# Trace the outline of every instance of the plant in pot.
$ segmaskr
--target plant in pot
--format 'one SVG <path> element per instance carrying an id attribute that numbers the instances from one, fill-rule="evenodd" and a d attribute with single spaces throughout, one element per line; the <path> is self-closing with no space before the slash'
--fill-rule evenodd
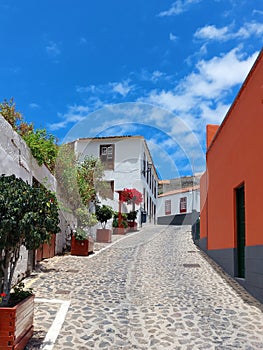
<path id="1" fill-rule="evenodd" d="M 127 214 L 125 213 L 114 212 L 112 227 L 113 225 L 113 233 L 116 234 L 125 234 L 127 231 L 128 227 Z"/>
<path id="2" fill-rule="evenodd" d="M 28 250 L 35 250 L 42 244 L 50 240 L 51 233 L 57 234 L 60 230 L 59 225 L 58 206 L 55 195 L 41 186 L 37 187 L 33 187 L 14 175 L 9 176 L 1 175 L 0 178 L 0 296 L 0 349 L 23 349 L 33 333 L 33 318 L 34 296 L 31 291 L 24 291 L 21 285 L 15 286 L 12 293 L 14 272 L 20 257 L 20 249 L 23 244 Z"/>
<path id="3" fill-rule="evenodd" d="M 128 213 L 127 214 L 128 225 L 131 231 L 133 231 L 137 229 L 137 223 L 135 221 L 137 217 L 137 214 L 138 210 L 133 210 L 135 211 L 131 211 Z"/>
<path id="4" fill-rule="evenodd" d="M 93 252 L 94 246 L 94 242 L 93 238 L 89 235 L 89 231 L 87 229 L 96 224 L 97 220 L 95 214 L 89 212 L 87 208 L 83 207 L 76 209 L 75 213 L 77 220 L 77 228 L 73 231 L 73 235 L 71 241 L 71 255 L 86 256 Z"/>
<path id="5" fill-rule="evenodd" d="M 110 206 L 106 205 L 102 205 L 102 206 L 97 205 L 96 207 L 96 211 L 95 213 L 98 220 L 101 224 L 102 228 L 101 229 L 97 229 L 96 236 L 96 241 L 99 242 L 110 243 L 112 240 L 112 230 L 106 228 L 107 221 L 111 219 L 113 215 L 113 210 Z"/>
<path id="6" fill-rule="evenodd" d="M 131 231 L 133 231 L 137 229 L 137 224 L 135 221 L 137 214 L 138 210 L 135 210 L 135 205 L 140 205 L 138 204 L 142 203 L 143 198 L 141 192 L 134 188 L 130 189 L 126 188 L 120 192 L 120 200 L 121 202 L 125 202 L 132 205 L 132 211 L 127 214 L 128 216 L 128 225 Z"/>

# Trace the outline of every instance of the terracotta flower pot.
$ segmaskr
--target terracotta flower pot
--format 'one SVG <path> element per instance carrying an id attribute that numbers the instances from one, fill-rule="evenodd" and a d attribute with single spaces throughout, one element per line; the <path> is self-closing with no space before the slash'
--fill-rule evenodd
<path id="1" fill-rule="evenodd" d="M 73 236 L 72 235 L 71 244 L 71 255 L 86 256 L 87 256 L 94 251 L 93 250 L 94 242 L 92 238 L 90 236 L 88 239 L 82 240 L 78 240 Z"/>
<path id="2" fill-rule="evenodd" d="M 137 229 L 137 222 L 129 221 L 128 220 L 129 230 L 130 231 L 136 231 Z"/>
<path id="3" fill-rule="evenodd" d="M 33 334 L 33 327 L 34 305 L 34 295 L 31 295 L 13 307 L 0 307 L 0 349 L 20 350 L 24 349 L 27 343 Z"/>
<path id="4" fill-rule="evenodd" d="M 127 233 L 128 229 L 126 228 L 118 227 L 113 229 L 114 234 L 122 234 L 123 235 Z"/>
<path id="5" fill-rule="evenodd" d="M 110 229 L 97 229 L 96 234 L 96 240 L 97 242 L 106 243 L 111 243 L 112 239 L 112 230 Z"/>

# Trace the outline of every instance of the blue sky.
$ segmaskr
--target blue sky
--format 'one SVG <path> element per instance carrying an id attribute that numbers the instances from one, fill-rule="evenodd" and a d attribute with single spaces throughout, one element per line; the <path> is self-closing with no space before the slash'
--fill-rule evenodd
<path id="1" fill-rule="evenodd" d="M 148 142 L 157 168 L 162 178 L 170 178 L 202 171 L 205 164 L 205 124 L 210 123 L 216 124 L 221 122 L 262 47 L 263 37 L 263 0 L 147 0 L 98 0 L 94 1 L 80 0 L 0 0 L 0 40 L 1 44 L 0 65 L 0 99 L 14 97 L 18 109 L 29 122 L 33 121 L 36 127 L 46 128 L 62 141 L 73 136 L 88 137 L 107 135 L 144 135 Z"/>

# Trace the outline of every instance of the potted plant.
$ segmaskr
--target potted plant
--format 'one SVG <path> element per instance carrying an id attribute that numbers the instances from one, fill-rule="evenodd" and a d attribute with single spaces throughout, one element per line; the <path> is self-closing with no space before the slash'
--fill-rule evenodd
<path id="1" fill-rule="evenodd" d="M 106 205 L 98 206 L 97 204 L 96 209 L 96 216 L 102 227 L 101 229 L 97 229 L 96 234 L 96 241 L 99 242 L 110 243 L 112 240 L 112 230 L 106 228 L 107 221 L 111 219 L 113 215 L 113 211 L 111 207 Z"/>
<path id="2" fill-rule="evenodd" d="M 127 215 L 128 221 L 128 225 L 131 231 L 133 231 L 137 229 L 137 224 L 135 221 L 137 214 L 138 210 L 135 210 L 135 205 L 139 205 L 142 202 L 143 198 L 141 192 L 134 188 L 130 189 L 125 188 L 125 189 L 120 192 L 120 200 L 121 202 L 125 202 L 132 205 L 132 211 L 130 211 Z"/>
<path id="3" fill-rule="evenodd" d="M 112 222 L 113 229 L 113 233 L 116 234 L 123 234 L 127 233 L 128 227 L 127 214 L 125 213 L 114 212 L 113 223 Z"/>
<path id="4" fill-rule="evenodd" d="M 133 210 L 135 211 L 132 211 L 128 213 L 127 214 L 128 225 L 130 230 L 130 231 L 134 231 L 137 230 L 137 223 L 135 222 L 137 215 L 138 210 Z"/>
<path id="5" fill-rule="evenodd" d="M 88 208 L 82 207 L 76 210 L 75 214 L 77 218 L 77 228 L 73 232 L 71 240 L 71 255 L 87 256 L 91 253 L 93 253 L 94 245 L 94 241 L 87 230 L 87 227 L 91 227 L 97 223 L 96 216 L 88 211 Z"/>
<path id="6" fill-rule="evenodd" d="M 14 292 L 10 292 L 13 286 L 13 278 L 16 266 L 20 257 L 20 249 L 23 244 L 28 249 L 36 249 L 43 243 L 49 241 L 51 233 L 55 233 L 59 232 L 59 221 L 57 200 L 54 194 L 41 186 L 37 187 L 33 187 L 14 175 L 9 176 L 1 175 L 0 180 L 0 283 L 0 349 L 23 349 L 33 333 L 33 312 L 34 296 L 31 291 L 25 292 L 21 285 L 14 288 Z"/>

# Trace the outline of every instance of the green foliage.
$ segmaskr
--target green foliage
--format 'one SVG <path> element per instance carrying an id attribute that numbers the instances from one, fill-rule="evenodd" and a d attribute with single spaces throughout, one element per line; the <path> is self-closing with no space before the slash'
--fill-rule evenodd
<path id="1" fill-rule="evenodd" d="M 16 106 L 12 97 L 9 101 L 5 99 L 4 100 L 1 104 L 0 102 L 0 114 L 10 123 L 13 128 L 17 131 L 17 127 L 20 120 L 21 122 L 22 118 L 22 115 L 18 112 L 16 110 Z"/>
<path id="2" fill-rule="evenodd" d="M 58 206 L 55 195 L 51 192 L 41 187 L 35 188 L 24 182 L 21 178 L 16 178 L 14 174 L 10 176 L 0 175 L 0 249 L 8 248 L 12 248 L 23 243 L 29 249 L 36 248 L 49 238 L 50 232 L 55 233 L 59 232 Z"/>
<path id="3" fill-rule="evenodd" d="M 69 208 L 74 212 L 83 206 L 88 207 L 91 202 L 96 202 L 97 198 L 97 193 L 104 188 L 104 183 L 103 179 L 104 173 L 104 169 L 102 164 L 99 159 L 91 156 L 86 157 L 83 162 L 78 161 L 73 148 L 71 144 L 68 144 L 60 146 L 56 163 L 55 174 L 58 183 L 59 193 L 65 207 Z"/>
<path id="4" fill-rule="evenodd" d="M 0 256 L 0 292 L 5 292 L 9 297 L 11 284 L 12 276 L 19 257 L 19 251 L 22 244 L 28 249 L 36 249 L 44 242 L 48 241 L 50 237 L 50 233 L 55 233 L 59 232 L 58 204 L 55 195 L 42 187 L 33 187 L 14 175 L 9 176 L 1 175 L 0 178 L 0 250 L 2 253 Z"/>
<path id="5" fill-rule="evenodd" d="M 112 227 L 113 226 L 115 228 L 127 228 L 128 226 L 127 218 L 127 214 L 125 213 L 121 213 L 121 219 L 119 223 L 119 214 L 118 212 L 114 212 L 113 219 Z"/>
<path id="6" fill-rule="evenodd" d="M 27 132 L 22 136 L 31 150 L 32 154 L 37 161 L 40 166 L 44 163 L 52 172 L 55 167 L 55 163 L 58 152 L 58 146 L 56 142 L 56 138 L 51 134 L 47 133 L 46 129 L 38 129 L 35 131 Z"/>
<path id="7" fill-rule="evenodd" d="M 88 234 L 83 228 L 79 227 L 78 227 L 74 233 L 75 238 L 78 240 L 83 240 L 87 239 Z"/>
<path id="8" fill-rule="evenodd" d="M 89 228 L 97 224 L 98 221 L 96 215 L 92 213 L 90 213 L 88 209 L 86 207 L 83 207 L 76 209 L 75 214 L 77 218 L 78 226 L 78 227 L 82 228 L 89 227 Z"/>
<path id="9" fill-rule="evenodd" d="M 92 156 L 89 156 L 85 158 L 83 162 L 78 162 L 77 167 L 77 179 L 79 190 L 80 195 L 83 205 L 88 206 L 90 202 L 94 202 L 96 199 L 98 188 L 104 174 L 104 170 L 100 160 Z"/>
<path id="10" fill-rule="evenodd" d="M 114 213 L 112 208 L 111 207 L 106 205 L 102 205 L 101 207 L 97 205 L 96 208 L 96 216 L 98 220 L 101 224 L 103 228 L 105 228 L 108 220 L 110 220 L 112 218 L 113 214 Z"/>
<path id="11" fill-rule="evenodd" d="M 136 220 L 138 210 L 134 211 L 132 211 L 128 213 L 127 214 L 127 220 L 134 221 Z"/>
<path id="12" fill-rule="evenodd" d="M 8 302 L 8 306 L 12 307 L 16 305 L 21 301 L 25 299 L 29 296 L 33 294 L 33 288 L 25 289 L 25 284 L 22 282 L 21 282 L 14 286 L 13 291 L 10 295 L 10 298 Z"/>

